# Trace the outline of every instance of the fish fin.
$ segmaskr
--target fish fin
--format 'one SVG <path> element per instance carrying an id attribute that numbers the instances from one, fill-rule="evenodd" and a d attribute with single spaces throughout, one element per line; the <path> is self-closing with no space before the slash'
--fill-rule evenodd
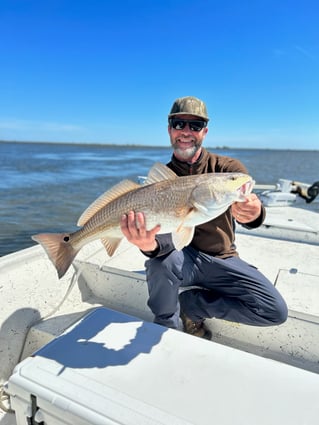
<path id="1" fill-rule="evenodd" d="M 194 227 L 182 227 L 178 229 L 178 231 L 172 233 L 172 238 L 175 248 L 179 251 L 189 244 L 192 241 L 194 233 Z"/>
<path id="2" fill-rule="evenodd" d="M 156 162 L 152 167 L 149 172 L 144 184 L 145 185 L 156 183 L 165 180 L 173 180 L 177 178 L 177 176 L 172 170 L 162 163 Z"/>
<path id="3" fill-rule="evenodd" d="M 105 238 L 101 239 L 101 241 L 107 252 L 107 254 L 111 257 L 112 257 L 119 245 L 122 239 L 123 238 L 117 238 L 113 237 L 115 238 Z"/>
<path id="4" fill-rule="evenodd" d="M 123 180 L 104 193 L 95 200 L 82 214 L 78 220 L 77 225 L 81 226 L 85 225 L 90 218 L 98 211 L 115 199 L 116 199 L 122 195 L 137 189 L 141 187 L 140 185 L 132 181 L 128 180 Z"/>
<path id="5" fill-rule="evenodd" d="M 203 205 L 200 204 L 196 202 L 193 202 L 193 205 L 196 209 L 198 211 L 204 215 L 210 217 L 210 213 L 208 209 L 209 208 L 207 208 Z"/>
<path id="6" fill-rule="evenodd" d="M 68 234 L 43 233 L 32 236 L 32 239 L 42 245 L 48 256 L 51 261 L 55 267 L 57 271 L 59 279 L 63 277 L 73 261 L 79 250 L 74 249 L 74 248 L 69 241 L 69 236 Z M 68 240 L 64 240 L 67 238 Z"/>

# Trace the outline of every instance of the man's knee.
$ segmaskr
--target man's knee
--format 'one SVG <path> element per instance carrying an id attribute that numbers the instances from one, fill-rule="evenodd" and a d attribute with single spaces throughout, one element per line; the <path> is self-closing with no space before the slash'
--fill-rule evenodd
<path id="1" fill-rule="evenodd" d="M 279 325 L 283 323 L 287 320 L 288 316 L 288 308 L 286 302 L 282 299 L 281 298 L 277 304 L 276 314 L 275 319 L 276 317 L 276 322 L 273 324 Z"/>
<path id="2" fill-rule="evenodd" d="M 279 295 L 273 302 L 271 306 L 269 306 L 264 310 L 265 314 L 260 314 L 268 323 L 268 325 L 279 325 L 283 323 L 287 320 L 288 316 L 288 308 L 286 303 L 284 299 Z"/>

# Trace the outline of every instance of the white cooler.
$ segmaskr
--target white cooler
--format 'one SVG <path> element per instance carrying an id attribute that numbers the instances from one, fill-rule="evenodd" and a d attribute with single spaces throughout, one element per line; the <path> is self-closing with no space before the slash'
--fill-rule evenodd
<path id="1" fill-rule="evenodd" d="M 319 423 L 319 375 L 204 340 L 104 308 L 98 308 L 86 316 L 62 335 L 19 364 L 7 383 L 7 390 L 11 397 L 12 406 L 16 413 L 17 424 L 46 425 L 68 424 L 73 425 L 108 425 L 112 424 L 131 425 L 184 425 L 188 424 L 209 425 L 314 425 Z"/>

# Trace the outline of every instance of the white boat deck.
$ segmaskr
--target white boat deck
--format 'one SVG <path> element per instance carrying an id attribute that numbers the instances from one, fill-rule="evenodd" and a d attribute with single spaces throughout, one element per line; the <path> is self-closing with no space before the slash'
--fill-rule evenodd
<path id="1" fill-rule="evenodd" d="M 74 264 L 77 274 L 72 267 L 59 282 L 54 268 L 39 245 L 1 258 L 0 263 L 0 295 L 2 302 L 0 322 L 0 356 L 0 383 L 4 383 L 9 377 L 16 363 L 44 345 L 62 332 L 80 317 L 97 306 L 105 306 L 147 321 L 152 321 L 152 314 L 146 305 L 147 293 L 144 271 L 145 257 L 134 247 L 123 241 L 118 253 L 112 258 L 108 258 L 102 245 L 98 242 L 89 245 L 82 249 Z M 252 235 L 243 230 L 237 237 L 237 246 L 242 258 L 258 267 L 277 287 L 286 300 L 289 308 L 289 319 L 284 325 L 267 328 L 258 328 L 212 319 L 207 322 L 213 334 L 213 342 L 286 364 L 317 376 L 319 390 L 319 347 L 317 343 L 319 339 L 319 245 L 316 240 L 304 243 L 272 239 L 266 235 Z M 16 423 L 13 415 L 0 412 L 0 425 L 12 425 Z M 318 222 L 310 222 L 311 233 L 318 237 L 319 231 Z M 196 345 L 195 337 L 188 336 Z M 269 227 L 262 231 L 267 232 Z"/>

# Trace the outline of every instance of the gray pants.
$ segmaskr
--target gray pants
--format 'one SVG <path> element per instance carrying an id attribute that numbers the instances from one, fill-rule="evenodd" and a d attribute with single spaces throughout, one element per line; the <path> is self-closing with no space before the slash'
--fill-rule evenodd
<path id="1" fill-rule="evenodd" d="M 254 267 L 245 262 L 238 257 L 230 257 L 226 259 L 216 258 L 195 250 L 191 247 L 187 247 L 180 251 L 173 251 L 167 255 L 148 260 L 145 262 L 149 294 L 148 304 L 154 315 L 156 323 L 172 328 L 178 329 L 180 305 L 186 315 L 194 321 L 213 317 L 235 322 L 258 326 L 278 325 L 286 320 L 288 312 L 286 303 L 273 284 Z M 196 288 L 183 291 L 179 296 L 179 288 L 188 286 L 196 286 Z"/>

